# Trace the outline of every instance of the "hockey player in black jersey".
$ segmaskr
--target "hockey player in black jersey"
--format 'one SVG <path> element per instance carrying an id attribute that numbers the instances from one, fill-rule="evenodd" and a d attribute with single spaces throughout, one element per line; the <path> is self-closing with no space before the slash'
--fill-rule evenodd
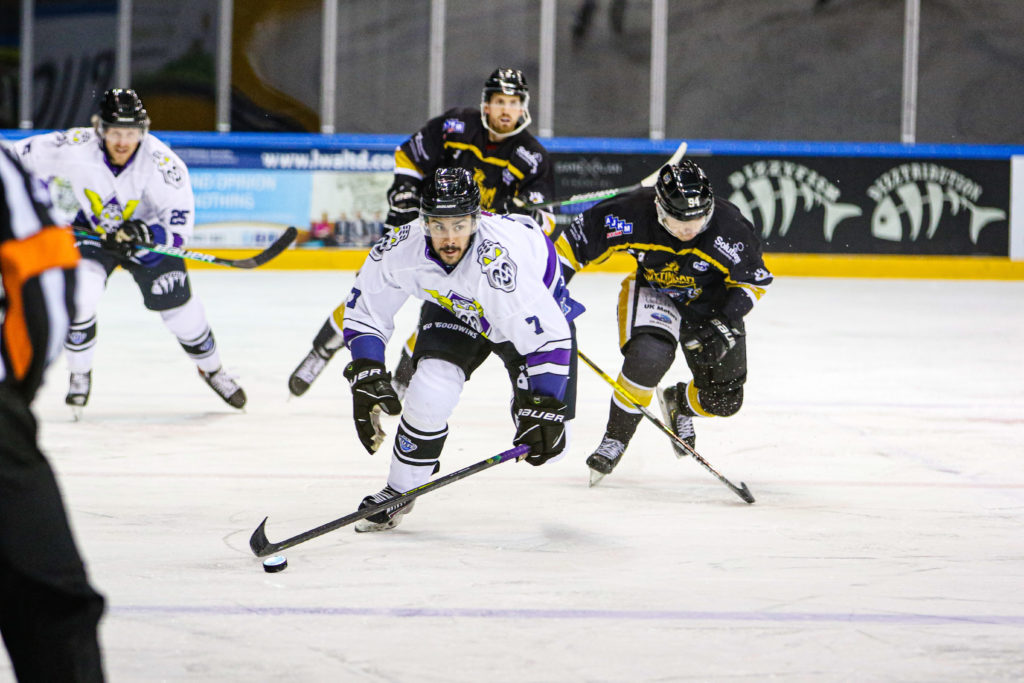
<path id="1" fill-rule="evenodd" d="M 482 91 L 480 108 L 454 108 L 430 120 L 396 149 L 394 181 L 387 194 L 389 209 L 386 221 L 387 227 L 400 227 L 418 217 L 421 190 L 425 178 L 431 178 L 439 167 L 469 169 L 481 190 L 481 208 L 492 213 L 531 213 L 528 205 L 551 201 L 554 190 L 553 166 L 547 150 L 527 129 L 532 120 L 529 111 L 529 91 L 524 73 L 516 69 L 498 68 L 487 78 Z M 344 306 L 340 305 L 324 323 L 315 338 L 311 350 L 291 375 L 288 384 L 291 395 L 302 396 L 342 344 L 341 334 Z M 403 349 L 401 362 L 395 372 L 395 382 L 401 393 L 408 384 L 412 371 L 411 356 L 416 337 L 413 333 Z M 553 218 L 548 212 L 532 212 L 533 216 L 547 233 L 554 227 Z"/>
<path id="2" fill-rule="evenodd" d="M 604 201 L 577 216 L 564 231 L 565 240 L 556 241 L 567 270 L 576 271 L 622 250 L 637 259 L 637 270 L 623 281 L 618 308 L 619 343 L 625 360 L 617 383 L 646 407 L 675 359 L 676 346 L 680 344 L 693 378 L 668 387 L 658 395 L 667 424 L 689 445 L 695 445 L 693 417 L 730 416 L 740 410 L 747 372 L 744 318 L 773 280 L 763 262 L 760 238 L 735 205 L 714 195 L 705 173 L 690 159 L 676 165 L 663 166 L 654 187 L 638 189 Z M 588 457 L 592 485 L 614 469 L 619 462 L 643 415 L 628 399 L 617 392 L 612 397 L 606 431 L 596 451 Z M 686 454 L 676 446 L 677 456 Z"/>

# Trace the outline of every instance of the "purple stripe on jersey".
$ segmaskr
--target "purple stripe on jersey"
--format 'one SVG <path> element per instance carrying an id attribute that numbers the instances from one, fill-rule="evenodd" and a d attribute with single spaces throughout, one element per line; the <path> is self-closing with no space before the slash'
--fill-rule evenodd
<path id="1" fill-rule="evenodd" d="M 529 377 L 529 381 L 531 392 L 538 394 L 555 397 L 560 400 L 564 400 L 566 390 L 568 382 L 568 376 L 545 373 L 538 375 Z"/>
<path id="2" fill-rule="evenodd" d="M 385 362 L 385 345 L 381 339 L 373 335 L 346 330 L 342 331 L 346 346 L 350 349 L 352 359 L 358 359 L 365 358 L 378 361 L 382 363 Z"/>
<path id="3" fill-rule="evenodd" d="M 547 249 L 547 255 L 548 255 L 544 277 L 544 283 L 546 287 L 550 289 L 552 285 L 560 274 L 560 265 L 556 251 L 554 246 L 550 239 L 545 238 Z"/>
<path id="4" fill-rule="evenodd" d="M 547 363 L 562 365 L 567 367 L 570 363 L 571 357 L 570 349 L 556 349 L 551 351 L 541 352 L 529 354 L 526 358 L 527 366 L 535 366 Z"/>

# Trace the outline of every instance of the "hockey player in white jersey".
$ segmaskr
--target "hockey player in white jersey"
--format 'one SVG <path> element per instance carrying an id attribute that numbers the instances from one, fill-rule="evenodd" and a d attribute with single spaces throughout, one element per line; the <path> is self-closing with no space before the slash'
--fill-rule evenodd
<path id="1" fill-rule="evenodd" d="M 480 211 L 480 190 L 469 170 L 443 167 L 424 185 L 420 218 L 389 232 L 371 250 L 354 283 L 344 308 L 343 337 L 353 359 L 343 371 L 352 388 L 354 421 L 360 441 L 371 454 L 383 443 L 379 411 L 394 415 L 403 411 L 394 441 L 387 485 L 378 493 L 365 497 L 360 507 L 374 505 L 426 483 L 436 470 L 448 431 L 447 420 L 458 401 L 464 383 L 492 350 L 504 361 L 512 382 L 516 432 L 513 443 L 531 445 L 525 461 L 538 466 L 562 454 L 566 446 L 566 422 L 573 417 L 575 400 L 575 340 L 572 320 L 583 308 L 568 296 L 554 247 L 535 222 L 526 216 L 499 216 Z M 384 349 L 392 334 L 394 316 L 410 295 L 430 303 L 422 309 L 413 361 L 416 369 L 404 397 L 404 410 L 384 364 Z M 356 531 L 376 531 L 393 528 L 412 507 L 412 502 L 387 509 L 356 523 Z"/>
<path id="2" fill-rule="evenodd" d="M 65 342 L 71 383 L 65 400 L 78 418 L 90 395 L 92 363 L 97 339 L 97 307 L 110 274 L 120 265 L 136 280 L 147 309 L 157 311 L 196 366 L 201 377 L 230 406 L 241 409 L 247 401 L 244 391 L 224 368 L 201 302 L 193 295 L 184 261 L 139 248 L 138 244 L 157 244 L 181 247 L 192 237 L 195 211 L 194 197 L 186 166 L 164 143 L 148 132 L 150 119 L 138 95 L 131 89 L 113 89 L 105 91 L 99 113 L 93 117 L 93 128 L 84 127 L 28 137 L 14 145 L 23 164 L 46 184 L 59 217 L 93 236 L 77 241 L 82 257 L 78 267 L 74 319 Z"/>

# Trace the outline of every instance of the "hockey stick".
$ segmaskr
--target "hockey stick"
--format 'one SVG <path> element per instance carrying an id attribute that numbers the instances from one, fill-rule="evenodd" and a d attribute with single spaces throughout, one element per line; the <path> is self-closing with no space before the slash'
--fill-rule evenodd
<path id="1" fill-rule="evenodd" d="M 268 518 L 264 519 L 252 534 L 249 543 L 252 552 L 258 557 L 263 557 L 284 549 L 289 548 L 355 522 L 363 519 L 394 505 L 398 502 L 408 501 L 427 493 L 506 461 L 521 458 L 528 454 L 530 449 L 528 445 L 520 445 L 479 462 L 443 476 L 375 505 L 359 509 L 345 516 L 279 542 L 272 542 L 267 539 L 265 532 L 265 525 Z"/>
<path id="2" fill-rule="evenodd" d="M 740 487 L 736 486 L 712 467 L 701 455 L 648 410 L 620 384 L 605 373 L 581 351 L 577 350 L 577 355 L 602 378 L 612 386 L 631 403 L 650 421 L 671 438 L 675 442 L 687 450 L 697 462 L 727 486 L 743 500 L 749 504 L 755 503 L 755 499 L 748 489 L 745 483 L 741 482 Z"/>
<path id="3" fill-rule="evenodd" d="M 279 237 L 264 250 L 251 257 L 239 259 L 229 259 L 202 252 L 188 250 L 168 245 L 152 244 L 137 244 L 138 248 L 173 257 L 199 261 L 236 268 L 251 269 L 263 265 L 273 259 L 285 250 L 295 239 L 297 235 L 296 227 L 288 227 Z M 74 235 L 97 241 L 101 241 L 102 236 L 98 233 L 77 228 Z"/>
<path id="4" fill-rule="evenodd" d="M 657 180 L 658 173 L 665 164 L 676 164 L 682 159 L 687 149 L 687 142 L 683 141 L 668 160 L 656 170 L 636 184 L 617 188 L 575 194 L 567 198 L 534 204 L 520 204 L 524 207 L 532 209 L 542 209 L 550 207 L 565 206 L 588 202 L 594 202 L 609 198 L 643 187 L 653 187 Z M 519 204 L 521 200 L 517 198 L 515 203 Z"/>

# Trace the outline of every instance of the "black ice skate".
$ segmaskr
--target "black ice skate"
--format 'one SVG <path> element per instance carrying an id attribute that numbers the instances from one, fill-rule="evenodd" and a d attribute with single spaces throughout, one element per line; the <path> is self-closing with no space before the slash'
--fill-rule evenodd
<path id="1" fill-rule="evenodd" d="M 621 441 L 605 436 L 595 452 L 587 458 L 586 463 L 590 470 L 590 482 L 589 486 L 593 487 L 602 480 L 604 476 L 611 473 L 620 460 L 627 446 Z"/>
<path id="2" fill-rule="evenodd" d="M 693 425 L 693 418 L 687 414 L 682 408 L 683 395 L 686 390 L 686 384 L 680 383 L 657 392 L 659 402 L 665 422 L 675 434 L 681 438 L 691 449 L 695 447 L 695 433 Z M 677 457 L 681 458 L 691 453 L 673 441 L 673 446 Z"/>
<path id="3" fill-rule="evenodd" d="M 226 402 L 233 407 L 239 409 L 243 408 L 246 402 L 246 396 L 243 390 L 237 383 L 233 377 L 226 372 L 222 367 L 211 373 L 207 373 L 199 369 L 199 373 L 206 383 Z"/>
<path id="4" fill-rule="evenodd" d="M 415 501 L 411 500 L 387 508 L 355 523 L 354 530 L 359 533 L 389 530 L 397 526 L 400 522 L 402 517 L 411 510 Z M 364 497 L 359 506 L 360 510 L 386 501 L 401 494 L 397 491 L 387 484 L 380 492 Z"/>
<path id="5" fill-rule="evenodd" d="M 83 373 L 77 373 L 73 372 L 70 374 L 69 389 L 65 399 L 66 404 L 71 406 L 73 416 L 76 421 L 81 419 L 82 409 L 87 403 L 91 390 L 91 371 Z"/>
<path id="6" fill-rule="evenodd" d="M 295 396 L 303 395 L 324 369 L 330 357 L 326 357 L 314 347 L 301 362 L 289 377 L 288 384 L 290 393 Z"/>

